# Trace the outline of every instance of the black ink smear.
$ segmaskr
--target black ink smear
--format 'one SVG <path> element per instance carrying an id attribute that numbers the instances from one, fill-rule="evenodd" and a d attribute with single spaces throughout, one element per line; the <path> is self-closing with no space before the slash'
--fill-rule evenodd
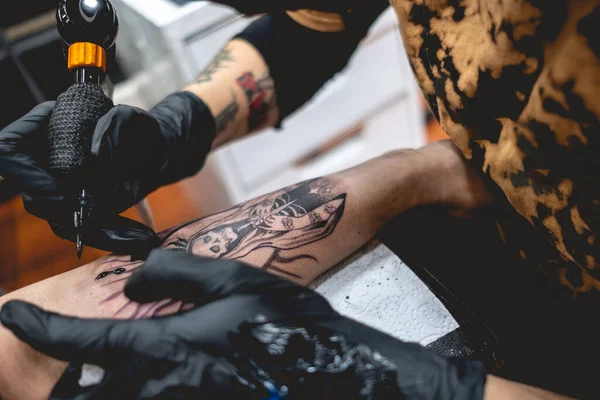
<path id="1" fill-rule="evenodd" d="M 99 280 L 105 278 L 109 275 L 113 274 L 118 275 L 120 275 L 126 272 L 127 270 L 124 268 L 116 268 L 116 269 L 109 271 L 105 271 L 101 273 L 97 276 L 95 280 Z"/>

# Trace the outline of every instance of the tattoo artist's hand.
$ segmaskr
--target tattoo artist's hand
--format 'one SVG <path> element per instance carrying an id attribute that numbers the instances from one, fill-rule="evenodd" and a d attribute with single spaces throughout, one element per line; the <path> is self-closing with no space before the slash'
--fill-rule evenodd
<path id="1" fill-rule="evenodd" d="M 92 138 L 91 155 L 94 168 L 90 174 L 87 188 L 94 198 L 91 215 L 86 221 L 83 232 L 85 244 L 100 249 L 124 254 L 145 255 L 151 249 L 159 245 L 160 241 L 155 233 L 143 224 L 118 216 L 124 211 L 143 200 L 147 195 L 158 188 L 195 174 L 201 168 L 210 149 L 215 135 L 215 122 L 210 110 L 199 98 L 187 91 L 170 95 L 149 112 L 134 107 L 122 105 L 115 107 L 99 120 Z M 47 156 L 47 130 L 54 103 L 45 103 L 0 133 L 0 175 L 7 179 L 18 181 L 24 188 L 24 203 L 28 212 L 48 221 L 54 232 L 64 239 L 75 241 L 76 237 L 73 225 L 73 200 L 63 193 L 45 167 Z"/>
<path id="2" fill-rule="evenodd" d="M 79 388 L 66 395 L 55 392 L 55 398 L 162 398 L 337 399 L 482 399 L 486 373 L 479 362 L 442 358 L 415 344 L 405 343 L 338 314 L 321 295 L 306 288 L 235 261 L 204 259 L 188 254 L 165 250 L 154 250 L 141 269 L 132 276 L 126 285 L 125 294 L 134 301 L 148 302 L 169 298 L 197 305 L 193 309 L 171 316 L 137 321 L 82 320 L 49 313 L 24 302 L 8 302 L 2 309 L 0 319 L 5 326 L 35 349 L 61 360 L 99 365 L 107 371 L 101 383 L 86 389 Z"/>
<path id="3" fill-rule="evenodd" d="M 20 192 L 25 191 L 44 197 L 53 197 L 60 193 L 54 180 L 40 163 L 47 158 L 46 134 L 50 116 L 54 106 L 54 102 L 47 102 L 37 106 L 24 116 L 0 131 L 0 174 L 3 178 Z"/>
<path id="4" fill-rule="evenodd" d="M 54 108 L 54 102 L 46 102 L 37 106 L 24 116 L 0 131 L 0 174 L 5 180 L 5 187 L 10 186 L 12 191 L 23 194 L 25 206 L 29 212 L 48 221 L 54 232 L 59 236 L 67 239 L 74 240 L 72 229 L 73 221 L 73 204 L 63 192 L 47 169 L 48 150 L 47 137 L 49 121 Z M 107 213 L 101 218 L 96 218 L 97 223 L 86 236 L 86 244 L 102 249 L 115 251 L 119 250 L 134 254 L 150 246 L 155 247 L 161 242 L 152 230 L 137 222 L 121 217 L 115 212 Z M 90 182 L 100 182 L 94 177 L 90 177 Z M 97 215 L 102 214 L 102 208 L 99 209 Z"/>

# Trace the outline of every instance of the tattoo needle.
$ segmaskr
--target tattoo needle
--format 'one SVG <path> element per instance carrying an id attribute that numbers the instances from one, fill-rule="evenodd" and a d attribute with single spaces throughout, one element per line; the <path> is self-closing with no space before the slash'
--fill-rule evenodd
<path id="1" fill-rule="evenodd" d="M 80 262 L 81 260 L 83 247 L 82 244 L 81 236 L 79 232 L 79 230 L 76 234 L 76 238 L 77 256 Z"/>
<path id="2" fill-rule="evenodd" d="M 89 206 L 88 197 L 85 191 L 86 190 L 82 190 L 79 200 L 79 208 L 74 213 L 74 225 L 76 237 L 76 246 L 77 256 L 79 260 L 81 260 L 83 248 L 82 234 L 81 231 L 83 224 L 83 220 L 84 216 L 89 212 Z"/>
<path id="3" fill-rule="evenodd" d="M 77 256 L 79 260 L 81 260 L 82 252 L 82 242 L 80 230 L 81 222 L 81 210 L 76 210 L 74 213 L 74 225 L 76 237 L 76 246 Z"/>

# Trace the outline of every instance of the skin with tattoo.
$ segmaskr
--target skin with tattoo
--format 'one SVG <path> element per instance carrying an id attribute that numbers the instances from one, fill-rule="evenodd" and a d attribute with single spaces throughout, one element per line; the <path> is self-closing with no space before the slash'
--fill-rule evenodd
<path id="1" fill-rule="evenodd" d="M 438 144 L 429 148 L 431 152 L 401 151 L 385 155 L 354 168 L 337 174 L 296 184 L 210 216 L 204 217 L 162 233 L 164 247 L 212 258 L 235 259 L 306 285 L 366 243 L 388 219 L 407 209 L 431 200 L 416 197 L 416 193 L 430 193 L 429 182 L 416 179 L 441 149 L 460 163 L 459 155 L 450 147 Z M 23 299 L 51 310 L 79 317 L 144 318 L 169 314 L 182 310 L 183 305 L 168 299 L 155 303 L 141 305 L 130 301 L 122 294 L 125 281 L 140 264 L 127 256 L 113 255 L 1 297 L 0 305 L 11 299 Z M 37 353 L 19 341 L 5 329 L 0 328 L 0 395 L 5 400 L 45 398 L 63 371 L 65 364 Z M 435 199 L 430 201 L 451 203 L 454 199 Z M 20 378 L 25 375 L 31 378 L 26 381 Z"/>
<path id="2" fill-rule="evenodd" d="M 196 83 L 200 83 L 211 82 L 213 75 L 223 68 L 226 63 L 234 61 L 234 59 L 232 56 L 232 48 L 225 48 L 220 51 L 202 73 L 197 77 Z"/>
<path id="3" fill-rule="evenodd" d="M 195 220 L 162 233 L 163 246 L 174 251 L 183 251 L 206 257 L 241 260 L 251 265 L 303 284 L 307 284 L 361 247 L 389 220 L 400 213 L 417 205 L 444 204 L 452 208 L 466 209 L 487 204 L 489 200 L 478 185 L 482 182 L 465 167 L 464 160 L 452 144 L 446 141 L 429 145 L 417 151 L 399 151 L 387 154 L 351 169 L 330 176 L 299 183 L 265 195 L 216 214 Z M 86 318 L 138 319 L 172 314 L 191 306 L 167 299 L 143 305 L 132 302 L 123 295 L 126 279 L 142 264 L 131 261 L 129 256 L 112 255 L 76 269 L 0 297 L 0 307 L 9 300 L 21 299 L 62 314 Z M 6 400 L 33 400 L 46 398 L 67 365 L 36 352 L 21 342 L 8 331 L 0 326 L 0 397 Z M 486 388 L 486 399 L 492 400 L 513 398 L 516 393 L 523 399 L 554 399 L 547 392 L 494 378 Z"/>
<path id="4" fill-rule="evenodd" d="M 279 113 L 276 102 L 275 88 L 267 66 L 259 52 L 251 45 L 243 40 L 235 39 L 226 45 L 194 83 L 184 88 L 200 97 L 208 105 L 216 119 L 217 135 L 213 143 L 213 148 L 217 147 L 248 134 L 276 124 L 279 117 Z"/>
<path id="5" fill-rule="evenodd" d="M 323 178 L 304 182 L 258 198 L 211 216 L 185 224 L 163 234 L 163 247 L 216 259 L 232 259 L 250 262 L 257 267 L 302 283 L 308 283 L 321 271 L 322 260 L 310 250 L 310 244 L 327 243 L 327 238 L 333 234 L 344 213 L 347 198 L 342 186 L 333 179 Z M 121 288 L 124 282 L 142 263 L 136 262 L 123 264 L 122 260 L 109 258 L 102 263 L 103 270 L 95 279 L 101 286 L 113 291 L 100 301 L 100 305 L 112 307 L 114 302 L 121 305 L 112 316 L 132 319 L 157 316 L 181 310 L 182 304 L 166 299 L 160 302 L 141 305 L 124 299 Z M 312 265 L 313 272 L 305 267 Z"/>

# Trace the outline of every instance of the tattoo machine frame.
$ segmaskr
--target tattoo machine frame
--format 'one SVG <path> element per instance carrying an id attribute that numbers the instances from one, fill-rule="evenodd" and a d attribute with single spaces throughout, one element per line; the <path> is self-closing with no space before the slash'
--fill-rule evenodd
<path id="1" fill-rule="evenodd" d="M 119 25 L 119 20 L 115 7 L 107 0 L 59 0 L 56 16 L 58 30 L 62 38 L 68 67 L 73 75 L 73 84 L 57 98 L 56 104 L 50 120 L 48 136 L 49 153 L 48 166 L 60 187 L 73 196 L 73 222 L 76 236 L 77 256 L 81 258 L 83 243 L 83 227 L 92 210 L 92 193 L 86 189 L 86 178 L 90 170 L 91 140 L 97 121 L 114 106 L 112 100 L 106 95 L 102 86 L 107 75 L 107 63 L 114 59 Z M 142 218 L 151 221 L 147 208 L 142 213 Z"/>

